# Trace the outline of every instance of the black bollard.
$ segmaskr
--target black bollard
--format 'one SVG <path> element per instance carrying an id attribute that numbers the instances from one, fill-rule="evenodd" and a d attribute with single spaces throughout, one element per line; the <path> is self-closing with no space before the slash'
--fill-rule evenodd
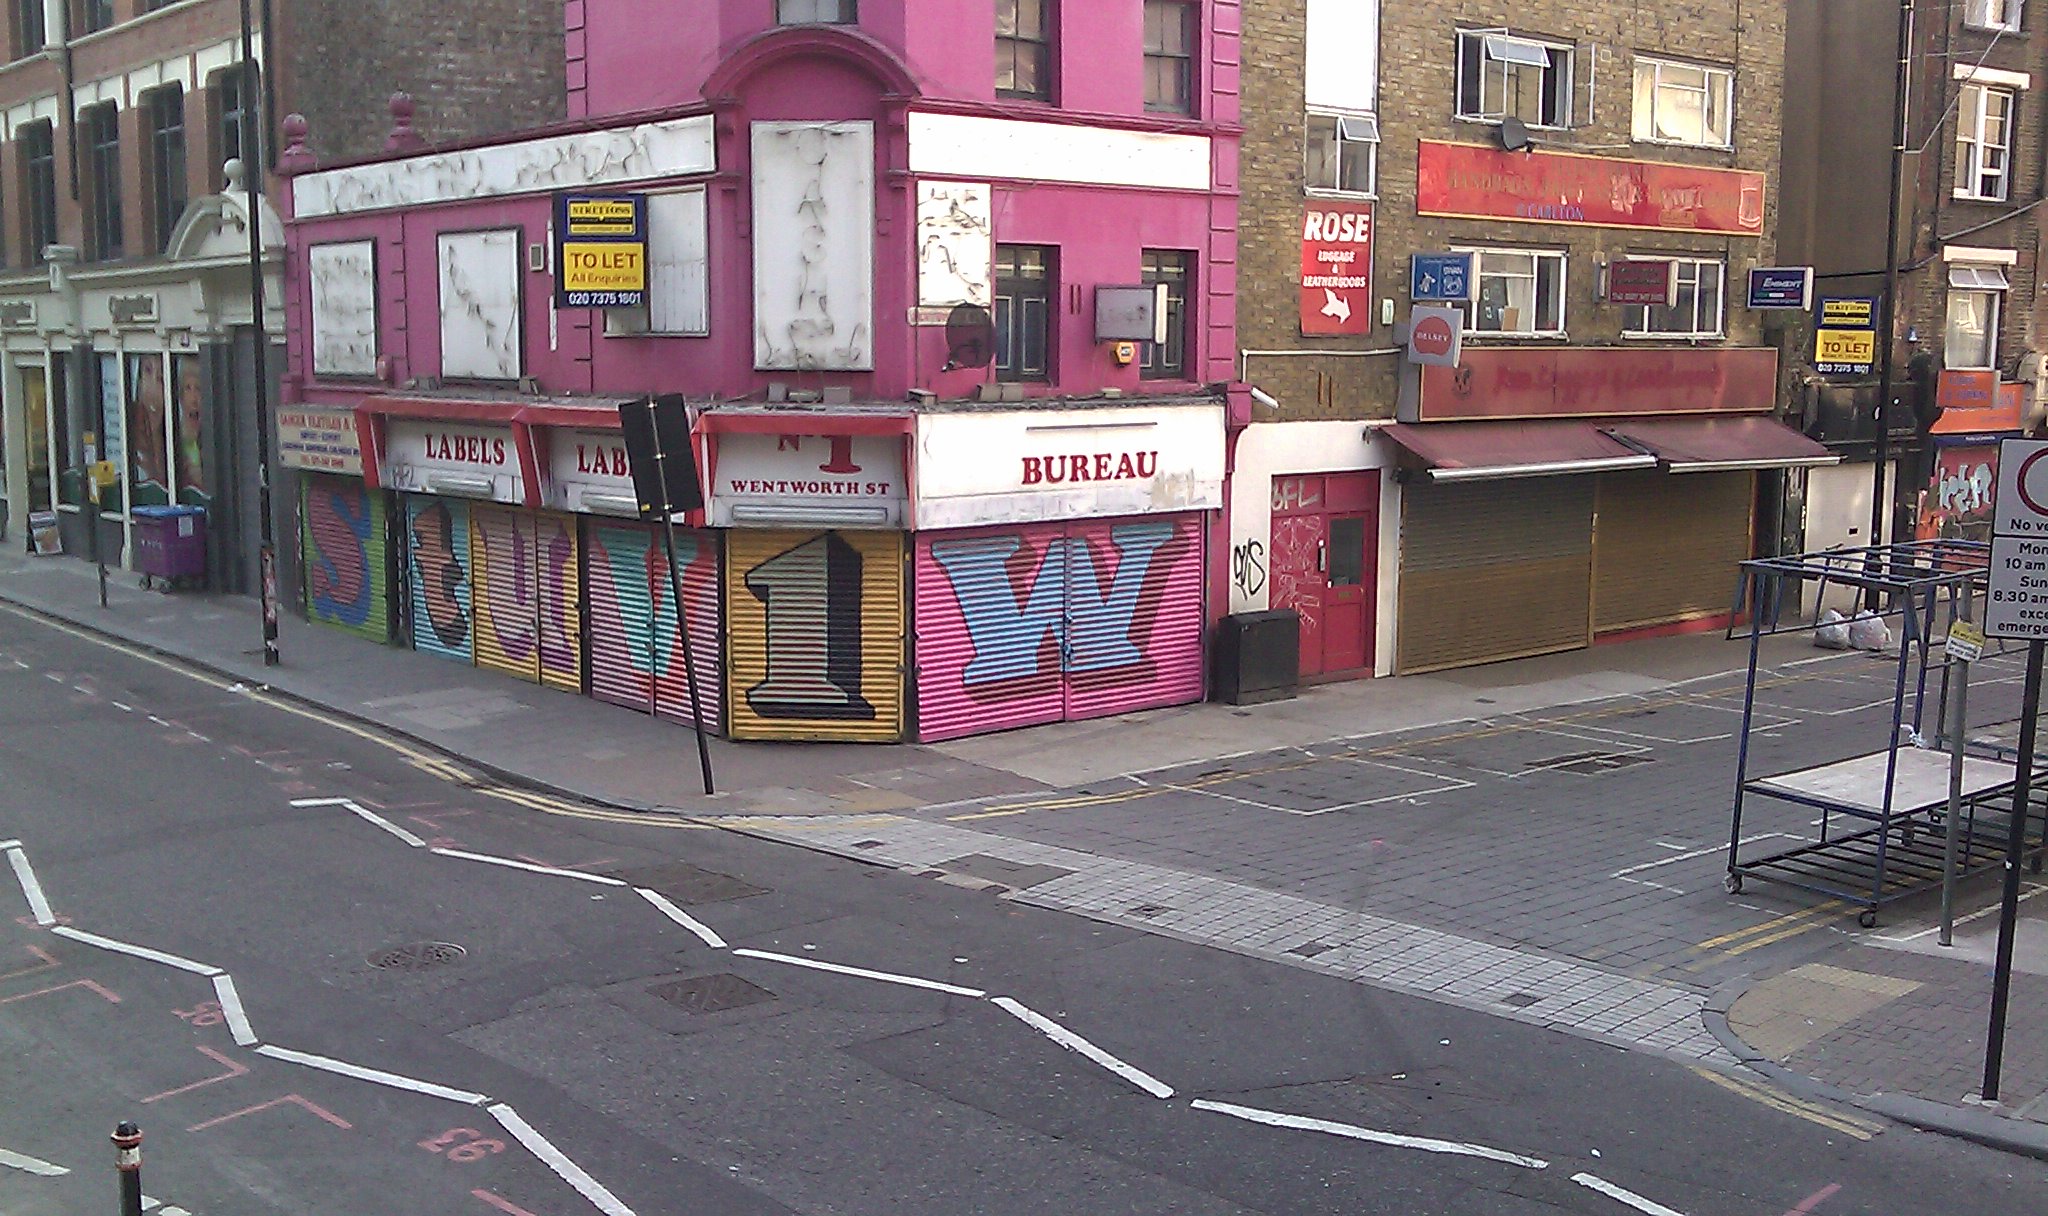
<path id="1" fill-rule="evenodd" d="M 119 1124 L 110 1138 L 117 1150 L 117 1168 L 120 1179 L 120 1216 L 142 1216 L 143 1206 L 141 1179 L 141 1151 L 142 1133 L 134 1122 L 124 1121 Z"/>

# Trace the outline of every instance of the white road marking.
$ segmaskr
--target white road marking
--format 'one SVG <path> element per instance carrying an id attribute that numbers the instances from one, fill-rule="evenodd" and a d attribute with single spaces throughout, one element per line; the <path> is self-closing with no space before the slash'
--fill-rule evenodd
<path id="1" fill-rule="evenodd" d="M 179 956 L 87 932 L 68 926 L 56 926 L 51 930 L 54 934 L 108 951 L 128 955 L 208 977 L 224 975 L 222 969 Z"/>
<path id="2" fill-rule="evenodd" d="M 624 881 L 609 876 L 540 865 L 511 859 L 447 848 L 432 848 L 431 852 L 443 856 L 468 860 L 536 873 L 585 881 L 607 886 L 622 887 L 629 886 Z"/>
<path id="3" fill-rule="evenodd" d="M 1716 853 L 1726 853 L 1727 845 L 1713 845 L 1625 868 L 1611 873 L 1609 878 L 1622 878 L 1646 870 Z M 1768 838 L 1779 837 L 1798 839 L 1789 834 L 1778 832 L 1765 832 L 1742 838 L 1738 843 L 1746 844 Z M 1671 847 L 1659 841 L 1660 846 Z"/>
<path id="4" fill-rule="evenodd" d="M 1537 1170 L 1548 1168 L 1548 1161 L 1472 1143 L 1448 1141 L 1381 1131 L 1348 1124 L 1198 1099 L 1191 1104 L 1196 1109 L 1224 1114 L 1251 1122 L 1287 1129 L 1313 1131 L 1385 1145 L 1442 1154 L 1469 1156 Z"/>
<path id="5" fill-rule="evenodd" d="M 1588 1173 L 1580 1173 L 1572 1176 L 1572 1181 L 1616 1200 L 1650 1216 L 1683 1216 L 1682 1213 L 1629 1191 Z"/>
<path id="6" fill-rule="evenodd" d="M 489 1101 L 487 1095 L 453 1088 L 392 1073 L 353 1064 L 328 1057 L 296 1051 L 267 1044 L 256 1048 L 256 1054 L 372 1083 L 470 1105 L 482 1105 Z"/>
<path id="7" fill-rule="evenodd" d="M 644 888 L 635 888 L 636 892 L 670 919 L 695 935 L 712 949 L 727 949 L 727 942 L 707 925 L 693 917 L 657 892 Z"/>
<path id="8" fill-rule="evenodd" d="M 258 1042 L 231 976 L 223 973 L 213 977 L 213 983 L 226 1023 L 236 1043 L 242 1046 L 251 1046 Z"/>
<path id="9" fill-rule="evenodd" d="M 632 1210 L 565 1155 L 542 1135 L 523 1120 L 511 1106 L 499 1102 L 487 1108 L 491 1115 L 530 1151 L 579 1192 L 606 1216 L 635 1216 Z"/>
<path id="10" fill-rule="evenodd" d="M 118 701 L 111 701 L 110 704 L 119 711 L 126 713 L 130 713 L 134 712 L 134 708 L 128 704 Z"/>
<path id="11" fill-rule="evenodd" d="M 736 956 L 752 958 L 806 968 L 979 999 L 987 996 L 986 991 L 905 975 L 871 970 L 828 962 L 751 949 L 738 949 L 733 952 Z"/>
<path id="12" fill-rule="evenodd" d="M 412 847 L 419 848 L 427 847 L 424 839 L 347 798 L 294 799 L 289 805 L 301 809 L 340 806 L 375 826 L 397 837 Z"/>
<path id="13" fill-rule="evenodd" d="M 0 1167 L 21 1171 L 44 1177 L 60 1177 L 70 1173 L 69 1169 L 52 1163 L 4 1149 L 0 1149 Z"/>
<path id="14" fill-rule="evenodd" d="M 7 839 L 5 840 L 0 840 L 0 851 L 22 848 L 24 843 L 18 839 Z"/>
<path id="15" fill-rule="evenodd" d="M 1892 943 L 1909 942 L 1938 932 L 1941 927 L 1937 924 L 1908 934 L 1893 936 L 1878 936 L 1876 941 Z M 2002 900 L 1968 914 L 1956 917 L 1953 923 L 1964 924 L 1978 920 L 2001 910 Z M 2048 894 L 2048 886 L 2029 884 L 2027 890 L 2018 896 L 2017 902 L 2024 902 L 2042 894 Z"/>
<path id="16" fill-rule="evenodd" d="M 56 918 L 28 861 L 24 850 L 17 845 L 6 850 L 10 864 L 22 889 L 27 902 L 38 925 L 48 927 L 56 924 Z"/>
<path id="17" fill-rule="evenodd" d="M 1173 1089 L 1158 1079 L 1098 1047 L 1093 1043 L 1009 997 L 992 997 L 992 1002 L 1061 1046 L 1078 1053 L 1128 1081 L 1156 1098 L 1164 1100 L 1173 1097 Z"/>

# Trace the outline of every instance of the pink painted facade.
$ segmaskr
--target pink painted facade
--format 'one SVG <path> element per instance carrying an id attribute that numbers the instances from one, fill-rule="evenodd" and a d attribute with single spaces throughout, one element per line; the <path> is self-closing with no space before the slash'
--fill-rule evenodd
<path id="1" fill-rule="evenodd" d="M 993 373 L 973 368 L 948 371 L 944 327 L 908 323 L 918 296 L 918 181 L 986 182 L 995 243 L 1044 246 L 1057 252 L 1049 377 L 1020 385 L 1024 397 L 1181 391 L 1234 378 L 1236 288 L 1238 8 L 1237 0 L 1190 0 L 1202 33 L 1192 61 L 1193 114 L 1165 116 L 1144 113 L 1141 5 L 1059 5 L 1053 102 L 996 99 L 992 5 L 954 0 L 862 0 L 859 25 L 774 26 L 772 0 L 700 0 L 694 3 L 569 4 L 566 42 L 572 130 L 597 130 L 706 113 L 714 119 L 715 166 L 702 173 L 621 182 L 606 188 L 637 191 L 706 187 L 709 331 L 701 336 L 606 336 L 600 311 L 548 309 L 552 278 L 544 269 L 522 276 L 521 373 L 546 394 L 683 392 L 695 398 L 758 399 L 772 383 L 847 390 L 853 400 L 899 400 L 914 388 L 948 399 L 968 397 Z M 873 132 L 872 367 L 796 375 L 756 367 L 750 132 L 755 123 L 871 123 Z M 550 189 L 296 217 L 291 225 L 290 327 L 296 338 L 311 330 L 307 247 L 369 238 L 377 248 L 379 380 L 315 375 L 305 340 L 291 345 L 287 399 L 348 405 L 381 388 L 453 378 L 443 368 L 436 236 L 451 231 L 516 228 L 522 246 L 545 243 L 551 219 Z M 1012 177 L 914 169 L 911 124 L 920 115 L 1020 120 L 1045 131 L 1055 146 L 1066 133 L 1126 141 L 1180 135 L 1206 141 L 1211 171 L 1198 189 L 1050 179 L 1072 168 L 1035 152 L 1017 156 Z M 1146 379 L 1092 332 L 1094 288 L 1140 283 L 1144 250 L 1183 252 L 1191 259 L 1184 378 Z M 474 159 L 509 155 L 506 142 L 469 148 Z M 1082 165 L 1080 178 L 1115 165 Z"/>

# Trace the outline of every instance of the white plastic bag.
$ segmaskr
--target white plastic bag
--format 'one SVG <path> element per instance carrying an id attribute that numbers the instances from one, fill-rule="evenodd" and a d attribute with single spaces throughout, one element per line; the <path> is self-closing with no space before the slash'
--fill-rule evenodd
<path id="1" fill-rule="evenodd" d="M 1848 642 L 1852 648 L 1870 651 L 1882 651 L 1891 647 L 1892 639 L 1888 626 L 1876 614 L 1865 612 L 1859 614 L 1848 623 Z"/>
<path id="2" fill-rule="evenodd" d="M 1834 650 L 1847 650 L 1851 647 L 1850 627 L 1841 613 L 1831 608 L 1825 610 L 1821 616 L 1815 636 L 1815 645 L 1820 648 Z"/>

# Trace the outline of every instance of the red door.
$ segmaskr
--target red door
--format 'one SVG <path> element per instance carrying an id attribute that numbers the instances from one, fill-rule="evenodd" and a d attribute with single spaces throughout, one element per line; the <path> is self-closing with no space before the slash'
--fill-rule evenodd
<path id="1" fill-rule="evenodd" d="M 1300 668 L 1303 677 L 1370 671 L 1374 665 L 1379 481 L 1377 472 L 1275 478 L 1271 533 L 1272 586 L 1268 602 L 1276 609 L 1294 609 L 1300 616 L 1301 641 Z"/>

